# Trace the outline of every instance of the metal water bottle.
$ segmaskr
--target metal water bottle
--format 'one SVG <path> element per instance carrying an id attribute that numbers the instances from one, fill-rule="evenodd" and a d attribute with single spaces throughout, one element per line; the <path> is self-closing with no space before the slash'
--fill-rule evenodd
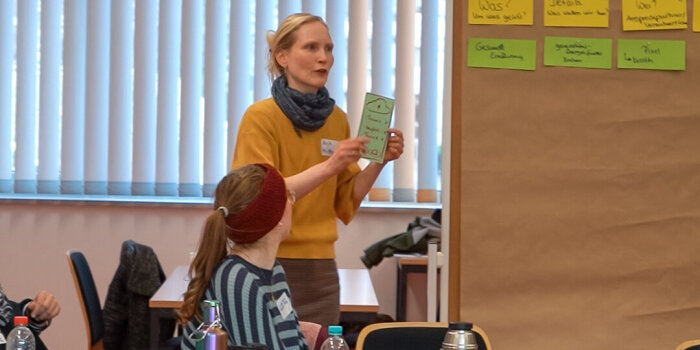
<path id="1" fill-rule="evenodd" d="M 204 319 L 202 324 L 198 328 L 193 337 L 197 340 L 196 345 L 197 350 L 227 350 L 227 332 L 222 328 L 220 314 L 220 302 L 217 300 L 204 300 L 201 305 Z"/>
<path id="2" fill-rule="evenodd" d="M 463 322 L 450 322 L 448 329 L 442 344 L 441 350 L 479 350 L 475 335 L 471 330 L 473 325 L 471 323 Z"/>

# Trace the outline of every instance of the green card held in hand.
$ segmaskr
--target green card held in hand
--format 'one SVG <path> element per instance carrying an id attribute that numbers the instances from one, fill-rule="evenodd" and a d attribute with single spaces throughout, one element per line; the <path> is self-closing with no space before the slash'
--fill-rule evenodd
<path id="1" fill-rule="evenodd" d="M 361 154 L 362 157 L 374 162 L 381 163 L 384 161 L 384 157 L 388 136 L 387 131 L 390 125 L 394 104 L 393 99 L 370 93 L 366 93 L 360 126 L 359 127 L 358 137 L 367 137 L 371 140 L 366 144 L 366 151 Z"/>

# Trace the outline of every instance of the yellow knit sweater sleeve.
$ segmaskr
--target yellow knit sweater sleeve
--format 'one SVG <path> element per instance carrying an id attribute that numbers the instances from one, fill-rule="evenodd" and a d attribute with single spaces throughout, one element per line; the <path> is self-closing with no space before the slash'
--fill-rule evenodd
<path id="1" fill-rule="evenodd" d="M 322 127 L 314 131 L 297 130 L 271 98 L 254 103 L 244 114 L 238 132 L 233 162 L 233 168 L 246 164 L 261 162 L 267 162 L 276 167 L 285 178 L 299 173 L 314 165 L 326 160 L 328 156 L 321 154 L 321 141 L 326 140 L 340 141 L 350 137 L 349 127 L 345 113 L 336 107 Z M 292 226 L 289 238 L 282 243 L 277 256 L 284 258 L 303 258 L 318 259 L 335 258 L 334 243 L 337 239 L 337 227 L 336 218 L 340 218 L 346 225 L 354 217 L 360 203 L 354 199 L 353 192 L 356 175 L 361 171 L 355 163 L 339 174 L 325 181 L 304 197 L 295 203 L 293 210 Z"/>

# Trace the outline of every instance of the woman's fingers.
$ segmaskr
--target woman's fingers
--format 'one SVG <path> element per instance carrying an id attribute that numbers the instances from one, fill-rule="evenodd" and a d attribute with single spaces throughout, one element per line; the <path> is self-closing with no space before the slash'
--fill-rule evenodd
<path id="1" fill-rule="evenodd" d="M 404 147 L 404 143 L 403 134 L 399 129 L 389 128 L 387 132 L 388 132 L 389 136 L 389 140 L 387 144 L 387 148 L 385 153 L 385 157 L 384 161 L 386 162 L 395 160 L 399 158 L 403 152 Z"/>

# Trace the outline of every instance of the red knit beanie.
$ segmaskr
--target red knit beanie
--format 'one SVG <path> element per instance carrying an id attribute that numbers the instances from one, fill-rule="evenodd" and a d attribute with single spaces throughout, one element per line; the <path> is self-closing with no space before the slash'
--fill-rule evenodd
<path id="1" fill-rule="evenodd" d="M 227 235 L 234 243 L 251 243 L 256 241 L 274 228 L 280 221 L 285 211 L 287 199 L 286 190 L 286 186 L 283 178 L 275 168 L 268 164 L 261 164 L 256 164 L 266 169 L 266 174 L 262 182 L 259 193 L 253 201 L 244 209 L 239 212 L 226 217 L 227 229 Z"/>

